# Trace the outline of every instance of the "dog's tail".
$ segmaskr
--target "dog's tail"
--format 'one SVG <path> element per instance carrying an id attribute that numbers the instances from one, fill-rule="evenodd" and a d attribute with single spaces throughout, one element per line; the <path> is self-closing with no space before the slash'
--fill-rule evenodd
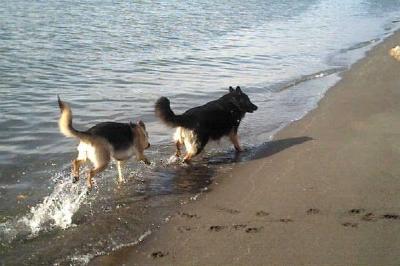
<path id="1" fill-rule="evenodd" d="M 68 104 L 62 101 L 61 100 L 59 96 L 57 96 L 58 98 L 58 103 L 61 113 L 61 115 L 58 122 L 59 126 L 60 132 L 67 137 L 73 137 L 88 141 L 90 140 L 90 134 L 83 132 L 77 130 L 73 128 L 72 123 L 72 113 L 71 109 Z"/>
<path id="2" fill-rule="evenodd" d="M 158 118 L 167 125 L 171 127 L 177 127 L 181 126 L 183 127 L 190 128 L 192 123 L 191 122 L 189 118 L 184 115 L 175 115 L 175 113 L 171 110 L 170 103 L 169 99 L 165 97 L 160 97 L 157 101 L 155 105 L 155 113 Z"/>

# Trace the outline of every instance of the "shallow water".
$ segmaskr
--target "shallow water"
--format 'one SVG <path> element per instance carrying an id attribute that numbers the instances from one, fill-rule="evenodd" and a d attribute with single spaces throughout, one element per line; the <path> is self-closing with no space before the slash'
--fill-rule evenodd
<path id="1" fill-rule="evenodd" d="M 240 1 L 189 1 L 159 1 L 155 2 L 131 1 L 34 1 L 19 0 L 3 2 L 0 8 L 0 263 L 5 264 L 38 264 L 67 263 L 84 264 L 93 256 L 106 253 L 121 246 L 133 244 L 160 224 L 178 205 L 203 191 L 217 174 L 223 175 L 235 161 L 248 160 L 257 146 L 269 140 L 274 133 L 314 108 L 327 89 L 339 80 L 339 74 L 379 41 L 399 27 L 400 1 Z M 76 185 L 70 183 L 69 162 L 75 155 L 76 141 L 64 138 L 58 131 L 57 122 L 59 113 L 56 101 L 57 94 L 71 104 L 76 128 L 83 129 L 105 120 L 127 122 L 141 119 L 146 122 L 153 147 L 147 152 L 153 163 L 150 167 L 132 161 L 128 166 L 126 183 L 117 185 L 115 165 L 111 167 L 100 177 L 96 178 L 97 188 L 87 196 L 83 181 Z M 240 85 L 259 108 L 257 112 L 247 115 L 240 128 L 241 139 L 247 151 L 237 159 L 228 141 L 209 145 L 205 153 L 191 166 L 166 163 L 173 150 L 170 130 L 157 121 L 153 113 L 154 101 L 161 96 L 168 96 L 176 113 L 222 96 L 230 85 Z"/>

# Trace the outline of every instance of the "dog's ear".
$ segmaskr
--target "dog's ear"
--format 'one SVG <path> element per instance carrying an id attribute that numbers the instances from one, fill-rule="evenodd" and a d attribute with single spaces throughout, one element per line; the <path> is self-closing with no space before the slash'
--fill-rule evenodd
<path id="1" fill-rule="evenodd" d="M 229 91 L 230 93 L 234 92 L 234 90 L 232 86 L 229 86 Z"/>
<path id="2" fill-rule="evenodd" d="M 137 123 L 138 125 L 145 129 L 145 125 L 143 121 L 141 120 L 140 119 Z"/>
<path id="3" fill-rule="evenodd" d="M 240 87 L 238 85 L 236 88 L 236 93 L 240 95 L 241 93 L 242 95 L 242 91 Z"/>

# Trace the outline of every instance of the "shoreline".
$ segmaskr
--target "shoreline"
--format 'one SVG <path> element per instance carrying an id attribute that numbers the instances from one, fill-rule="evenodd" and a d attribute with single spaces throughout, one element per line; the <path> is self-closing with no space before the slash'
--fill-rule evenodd
<path id="1" fill-rule="evenodd" d="M 396 249 L 400 242 L 395 236 L 400 232 L 400 209 L 397 205 L 396 189 L 400 184 L 396 177 L 400 176 L 400 167 L 396 165 L 400 158 L 400 141 L 395 137 L 400 128 L 396 123 L 400 114 L 400 94 L 396 90 L 400 89 L 400 63 L 389 56 L 389 49 L 400 43 L 400 32 L 397 31 L 369 51 L 367 55 L 342 74 L 341 80 L 326 92 L 316 108 L 312 110 L 301 119 L 290 124 L 275 135 L 274 140 L 269 142 L 258 151 L 255 159 L 235 165 L 229 176 L 217 177 L 210 187 L 211 192 L 203 194 L 198 200 L 185 205 L 159 230 L 153 233 L 136 246 L 121 249 L 109 255 L 95 258 L 88 264 L 95 265 L 131 265 L 156 264 L 193 265 L 216 264 L 258 265 L 265 264 L 284 265 L 313 264 L 336 265 L 351 264 L 374 265 L 395 265 L 400 263 Z"/>

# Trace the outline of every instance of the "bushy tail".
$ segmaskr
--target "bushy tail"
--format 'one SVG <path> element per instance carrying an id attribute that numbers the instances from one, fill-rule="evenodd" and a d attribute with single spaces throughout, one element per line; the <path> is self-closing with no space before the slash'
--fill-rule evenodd
<path id="1" fill-rule="evenodd" d="M 181 126 L 183 127 L 190 128 L 192 123 L 191 122 L 189 118 L 184 116 L 185 115 L 175 115 L 173 111 L 171 110 L 170 103 L 169 99 L 165 97 L 160 97 L 157 101 L 155 105 L 155 113 L 158 118 L 167 125 L 171 127 L 177 127 Z"/>
<path id="2" fill-rule="evenodd" d="M 84 140 L 89 140 L 90 135 L 87 133 L 79 131 L 73 128 L 72 123 L 72 112 L 68 104 L 62 101 L 61 100 L 58 95 L 58 103 L 61 113 L 61 115 L 58 123 L 59 125 L 60 132 L 67 137 L 73 137 L 78 138 Z"/>

